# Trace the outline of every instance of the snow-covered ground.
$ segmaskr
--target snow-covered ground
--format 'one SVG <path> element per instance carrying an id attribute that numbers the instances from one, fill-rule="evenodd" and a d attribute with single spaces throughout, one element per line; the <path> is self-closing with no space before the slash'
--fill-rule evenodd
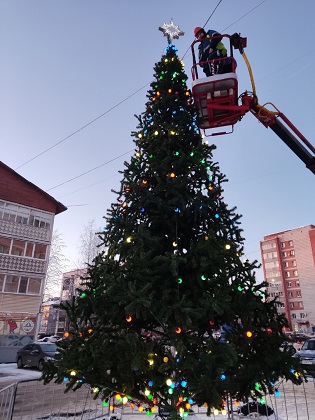
<path id="1" fill-rule="evenodd" d="M 282 384 L 280 388 L 281 394 L 279 398 L 272 397 L 267 400 L 267 404 L 278 412 L 278 416 L 273 415 L 267 416 L 254 417 L 255 419 L 268 420 L 315 420 L 315 381 L 309 380 L 310 381 L 299 387 L 292 386 L 288 383 Z M 41 374 L 38 370 L 31 368 L 18 369 L 15 362 L 6 364 L 0 364 L 0 391 L 7 386 L 16 382 L 26 381 L 40 378 Z M 94 410 L 96 417 L 86 417 L 84 414 L 84 420 L 92 419 L 107 420 L 139 420 L 148 418 L 147 414 L 132 410 L 125 407 L 120 414 L 118 408 L 116 414 L 117 418 L 110 419 L 101 412 L 97 415 L 98 410 Z M 189 416 L 187 420 L 204 420 L 213 419 L 217 420 L 238 419 L 253 419 L 253 417 L 240 416 L 236 412 L 231 416 L 220 414 L 211 416 L 210 418 L 205 416 L 205 408 L 196 408 L 194 414 Z M 48 420 L 54 420 L 59 417 L 52 415 Z M 157 415 L 154 420 L 161 420 Z M 77 420 L 75 415 L 72 420 Z M 75 394 L 79 394 L 78 390 Z"/>
<path id="2" fill-rule="evenodd" d="M 4 363 L 0 365 L 0 389 L 3 388 L 3 383 L 6 387 L 8 384 L 8 382 L 12 383 L 20 381 L 33 379 L 37 379 L 41 376 L 41 372 L 33 368 L 28 368 L 18 369 L 16 363 Z"/>

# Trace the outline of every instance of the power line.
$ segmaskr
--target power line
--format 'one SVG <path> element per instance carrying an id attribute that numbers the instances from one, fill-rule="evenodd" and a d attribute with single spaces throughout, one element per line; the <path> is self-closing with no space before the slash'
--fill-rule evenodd
<path id="1" fill-rule="evenodd" d="M 132 152 L 135 149 L 132 149 L 127 152 L 116 157 L 108 161 L 81 174 L 66 181 L 55 186 L 51 188 L 46 190 L 46 192 L 54 189 L 81 177 L 91 172 L 116 160 L 123 156 L 124 156 Z"/>
<path id="2" fill-rule="evenodd" d="M 264 3 L 265 2 L 268 0 L 263 0 L 262 2 L 257 5 L 249 11 L 243 15 L 238 19 L 231 24 L 227 27 L 225 29 L 224 28 L 222 32 L 234 25 L 234 24 L 238 22 L 253 11 L 254 10 Z"/>
<path id="3" fill-rule="evenodd" d="M 14 169 L 16 170 L 22 167 L 31 162 L 42 155 L 46 153 L 76 134 L 84 129 L 117 107 L 126 101 L 146 87 L 149 83 L 147 83 L 147 84 L 137 90 L 124 99 L 113 106 L 103 113 L 86 124 L 69 135 L 63 139 L 59 141 L 53 145 L 35 156 L 16 168 Z"/>
<path id="4" fill-rule="evenodd" d="M 151 83 L 149 82 L 119 102 L 97 117 L 92 120 L 69 135 L 43 151 L 16 168 L 14 169 L 16 170 L 22 167 L 56 147 L 60 144 L 64 142 L 79 132 L 83 130 L 123 103 L 142 90 Z M 70 179 L 47 190 L 50 191 L 56 188 L 65 184 L 81 177 L 121 157 L 131 152 L 131 150 L 115 158 L 77 176 Z M 245 16 L 246 16 L 262 4 L 268 0 L 264 0 L 248 12 L 242 16 L 236 21 L 232 24 L 229 27 L 240 20 Z M 205 23 L 203 27 L 205 27 L 217 9 L 220 4 L 221 4 L 222 0 L 219 0 L 216 6 Z M 183 58 L 184 58 L 188 50 L 187 50 Z M 227 27 L 224 31 L 228 28 Z"/>

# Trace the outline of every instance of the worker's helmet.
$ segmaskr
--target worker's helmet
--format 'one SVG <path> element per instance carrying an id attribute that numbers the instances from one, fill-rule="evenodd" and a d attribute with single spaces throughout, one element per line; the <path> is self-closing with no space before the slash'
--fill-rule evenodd
<path id="1" fill-rule="evenodd" d="M 194 30 L 194 36 L 196 37 L 199 32 L 204 30 L 203 29 L 202 27 L 196 27 Z"/>

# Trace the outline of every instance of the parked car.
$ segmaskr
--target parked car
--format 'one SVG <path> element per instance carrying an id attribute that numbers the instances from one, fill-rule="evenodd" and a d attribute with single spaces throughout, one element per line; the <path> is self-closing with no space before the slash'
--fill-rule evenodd
<path id="1" fill-rule="evenodd" d="M 293 357 L 295 357 L 299 359 L 303 368 L 309 373 L 314 373 L 315 371 L 315 338 L 308 340 L 304 342 L 301 349 L 295 353 Z"/>
<path id="2" fill-rule="evenodd" d="M 37 340 L 37 342 L 48 342 L 53 343 L 60 340 L 62 337 L 55 335 L 51 336 L 46 336 L 42 338 Z"/>
<path id="3" fill-rule="evenodd" d="M 38 368 L 41 372 L 43 369 L 44 363 L 50 360 L 54 361 L 60 359 L 60 354 L 57 347 L 55 343 L 41 342 L 43 343 L 34 343 L 28 344 L 22 348 L 18 350 L 16 358 L 17 366 L 18 368 L 22 368 L 25 366 L 29 366 Z"/>

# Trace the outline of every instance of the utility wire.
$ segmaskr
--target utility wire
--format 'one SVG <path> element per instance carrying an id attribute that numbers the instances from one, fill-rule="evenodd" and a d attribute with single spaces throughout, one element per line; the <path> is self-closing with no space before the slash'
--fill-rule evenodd
<path id="1" fill-rule="evenodd" d="M 149 82 L 128 96 L 124 99 L 113 106 L 106 111 L 72 133 L 66 137 L 56 143 L 22 164 L 14 169 L 16 170 L 22 167 L 51 150 L 60 144 L 64 142 L 76 134 L 95 122 L 114 109 L 148 86 L 151 83 Z M 81 177 L 109 163 L 131 152 L 131 150 L 115 158 L 77 176 L 68 180 L 49 189 L 46 191 L 50 191 L 56 188 Z M 250 13 L 262 4 L 268 0 L 263 0 L 263 1 L 226 28 L 225 27 L 224 31 Z M 218 4 L 216 6 L 205 23 L 203 27 L 205 27 L 223 0 L 219 0 Z M 189 49 L 189 47 L 183 57 L 184 59 Z"/>
<path id="2" fill-rule="evenodd" d="M 223 0 L 220 0 L 217 5 L 212 12 L 207 20 L 203 26 L 203 28 L 204 28 L 211 18 L 218 7 L 222 1 Z M 186 56 L 190 48 L 189 46 L 188 48 L 184 54 L 184 57 L 183 55 L 182 59 L 183 61 Z"/>
<path id="3" fill-rule="evenodd" d="M 149 83 L 147 83 L 147 84 L 137 90 L 124 99 L 113 106 L 103 113 L 86 124 L 63 139 L 59 141 L 53 145 L 35 156 L 27 161 L 16 168 L 14 169 L 16 170 L 24 166 L 42 155 L 46 153 L 76 134 L 84 129 L 105 115 L 126 101 L 146 87 Z"/>
<path id="4" fill-rule="evenodd" d="M 132 152 L 135 149 L 132 149 L 127 152 L 116 157 L 108 161 L 81 174 L 66 181 L 55 186 L 51 188 L 46 190 L 46 192 L 54 189 L 81 177 L 91 172 L 116 160 Z"/>
<path id="5" fill-rule="evenodd" d="M 264 3 L 265 2 L 268 0 L 263 0 L 262 2 L 257 5 L 249 11 L 243 15 L 238 19 L 231 24 L 227 27 L 225 29 L 224 28 L 222 32 L 227 31 L 225 30 L 229 28 L 239 21 L 249 14 L 254 10 Z"/>

